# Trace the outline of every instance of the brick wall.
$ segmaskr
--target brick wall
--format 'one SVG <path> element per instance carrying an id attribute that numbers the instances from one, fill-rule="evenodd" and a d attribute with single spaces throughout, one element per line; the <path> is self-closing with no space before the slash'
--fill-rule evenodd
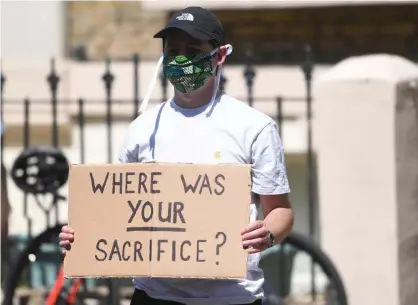
<path id="1" fill-rule="evenodd" d="M 138 1 L 120 2 L 97 1 L 80 2 L 72 1 L 67 3 L 66 16 L 67 14 L 67 54 L 76 47 L 81 45 L 85 46 L 87 57 L 94 60 L 103 60 L 107 55 L 114 59 L 120 59 L 131 58 L 133 53 L 138 53 L 143 59 L 157 59 L 161 51 L 161 43 L 159 39 L 154 39 L 153 35 L 165 26 L 167 15 L 166 11 L 152 10 L 146 10 L 142 8 L 142 3 Z"/>

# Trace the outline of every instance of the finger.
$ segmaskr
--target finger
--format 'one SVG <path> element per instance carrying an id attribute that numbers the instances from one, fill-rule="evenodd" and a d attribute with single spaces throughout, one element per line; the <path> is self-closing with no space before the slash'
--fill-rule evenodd
<path id="1" fill-rule="evenodd" d="M 70 241 L 66 240 L 61 241 L 59 242 L 59 246 L 65 248 L 70 247 L 71 243 L 70 245 Z"/>
<path id="2" fill-rule="evenodd" d="M 256 221 L 248 225 L 241 230 L 241 234 L 243 235 L 244 234 L 255 230 L 259 228 L 263 227 L 263 224 L 264 225 L 262 221 Z"/>
<path id="3" fill-rule="evenodd" d="M 263 246 L 267 245 L 267 239 L 265 238 L 259 237 L 254 239 L 243 241 L 243 248 L 245 249 L 251 247 L 261 247 L 259 246 L 265 247 Z"/>
<path id="4" fill-rule="evenodd" d="M 61 246 L 62 249 L 60 250 L 70 251 L 71 249 L 71 245 L 65 245 Z"/>
<path id="5" fill-rule="evenodd" d="M 242 240 L 249 240 L 262 237 L 263 238 L 265 238 L 268 234 L 268 230 L 264 227 L 253 230 L 254 231 L 249 232 L 245 233 L 246 234 L 242 235 Z"/>
<path id="6" fill-rule="evenodd" d="M 68 236 L 60 236 L 59 240 L 62 241 L 66 241 L 70 243 L 74 242 L 74 238 L 70 235 Z"/>
<path id="7" fill-rule="evenodd" d="M 247 251 L 248 254 L 252 254 L 259 253 L 265 250 L 266 249 L 268 248 L 266 247 L 259 247 L 255 248 L 248 248 Z"/>
<path id="8" fill-rule="evenodd" d="M 62 250 L 61 252 L 63 255 L 64 257 L 66 255 L 67 251 L 66 250 Z"/>
<path id="9" fill-rule="evenodd" d="M 247 249 L 246 249 L 249 254 L 257 253 L 266 250 L 268 247 L 268 243 L 264 242 L 260 242 L 262 243 L 258 243 L 252 246 L 248 246 Z"/>
<path id="10" fill-rule="evenodd" d="M 66 226 L 63 226 L 61 230 L 63 233 L 74 234 L 74 232 L 72 228 L 71 229 L 68 225 L 64 225 Z"/>
<path id="11" fill-rule="evenodd" d="M 71 242 L 75 241 L 74 240 L 74 236 L 72 234 L 66 233 L 60 233 L 59 235 L 59 239 L 62 240 L 67 240 Z"/>

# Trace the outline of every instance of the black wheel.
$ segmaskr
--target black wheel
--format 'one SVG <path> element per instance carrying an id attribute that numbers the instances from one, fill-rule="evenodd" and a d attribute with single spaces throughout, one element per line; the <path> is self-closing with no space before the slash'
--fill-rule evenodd
<path id="1" fill-rule="evenodd" d="M 319 246 L 306 236 L 293 232 L 280 244 L 271 249 L 269 253 L 264 253 L 260 262 L 260 266 L 264 270 L 267 290 L 265 303 L 266 305 L 279 304 L 291 304 L 301 302 L 308 302 L 305 304 L 348 305 L 348 301 L 343 282 L 335 266 L 327 254 L 323 252 Z M 295 272 L 295 259 L 302 254 L 306 256 L 305 263 L 312 261 L 317 272 L 316 273 L 322 272 L 327 280 L 323 285 L 323 289 L 315 295 L 308 294 L 300 296 L 295 296 L 292 292 L 292 276 Z M 268 299 L 273 299 L 278 300 L 272 302 Z M 315 282 L 318 280 L 314 277 Z"/>
<path id="2" fill-rule="evenodd" d="M 34 238 L 24 250 L 20 253 L 11 270 L 5 284 L 3 305 L 12 305 L 14 299 L 17 294 L 18 287 L 23 286 L 30 286 L 25 282 L 30 269 L 36 263 L 40 264 L 38 269 L 42 267 L 42 262 L 37 262 L 37 257 L 42 255 L 40 250 L 43 248 L 48 247 L 50 252 L 45 260 L 48 261 L 49 268 L 51 265 L 51 261 L 55 262 L 56 268 L 53 273 L 53 277 L 52 281 L 55 281 L 55 278 L 62 263 L 62 258 L 61 251 L 58 244 L 58 236 L 63 225 L 57 225 L 50 228 Z M 87 299 L 101 301 L 105 304 L 109 304 L 108 300 L 109 284 L 106 280 L 104 284 L 106 292 L 101 294 L 97 293 L 94 289 L 90 290 L 82 284 L 75 300 L 74 305 L 83 305 Z M 66 298 L 67 292 L 67 287 L 63 287 L 61 294 L 56 304 L 63 305 L 67 305 Z M 72 280 L 66 280 L 66 285 L 71 284 Z M 44 296 L 46 299 L 48 292 L 48 288 Z"/>

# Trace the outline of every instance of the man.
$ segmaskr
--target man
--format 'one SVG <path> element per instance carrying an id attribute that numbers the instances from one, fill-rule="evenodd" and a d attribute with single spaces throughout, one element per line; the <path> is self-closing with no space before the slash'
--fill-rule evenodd
<path id="1" fill-rule="evenodd" d="M 153 37 L 162 38 L 164 53 L 162 62 L 164 74 L 175 88 L 174 97 L 162 104 L 145 112 L 131 123 L 120 157 L 121 163 L 134 162 L 214 163 L 252 163 L 252 190 L 256 195 L 251 206 L 251 223 L 242 230 L 242 246 L 249 252 L 247 280 L 234 280 L 159 278 L 138 278 L 134 279 L 136 289 L 131 301 L 132 305 L 150 305 L 178 304 L 199 305 L 260 304 L 263 296 L 263 273 L 258 267 L 260 252 L 280 241 L 290 232 L 293 224 L 293 216 L 288 197 L 289 189 L 282 146 L 278 133 L 276 124 L 270 117 L 227 95 L 218 91 L 221 67 L 232 48 L 225 44 L 223 27 L 215 15 L 201 7 L 189 7 L 175 14 L 168 23 L 167 27 Z M 60 245 L 67 250 L 74 239 L 73 230 L 66 226 L 60 235 Z M 264 220 L 256 220 L 259 206 L 263 208 Z"/>

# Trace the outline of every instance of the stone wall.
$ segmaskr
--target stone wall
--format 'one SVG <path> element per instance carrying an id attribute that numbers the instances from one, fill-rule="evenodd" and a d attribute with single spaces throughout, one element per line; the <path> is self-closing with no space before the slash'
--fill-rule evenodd
<path id="1" fill-rule="evenodd" d="M 161 51 L 161 43 L 159 39 L 154 39 L 153 35 L 164 27 L 168 17 L 165 11 L 143 9 L 141 1 L 123 1 L 119 2 L 115 1 L 90 1 L 86 2 L 72 1 L 67 3 L 66 13 L 67 23 L 67 54 L 71 55 L 75 52 L 76 48 L 84 47 L 85 53 L 88 59 L 93 60 L 102 60 L 108 56 L 114 59 L 124 59 L 131 58 L 133 53 L 138 53 L 143 59 L 157 59 Z"/>
<path id="2" fill-rule="evenodd" d="M 348 293 L 350 304 L 416 305 L 418 298 L 418 147 L 418 69 L 415 63 L 398 56 L 383 54 L 350 57 L 332 68 L 315 82 L 314 124 L 313 128 L 318 164 L 318 187 L 321 234 L 321 245 L 339 269 Z"/>

